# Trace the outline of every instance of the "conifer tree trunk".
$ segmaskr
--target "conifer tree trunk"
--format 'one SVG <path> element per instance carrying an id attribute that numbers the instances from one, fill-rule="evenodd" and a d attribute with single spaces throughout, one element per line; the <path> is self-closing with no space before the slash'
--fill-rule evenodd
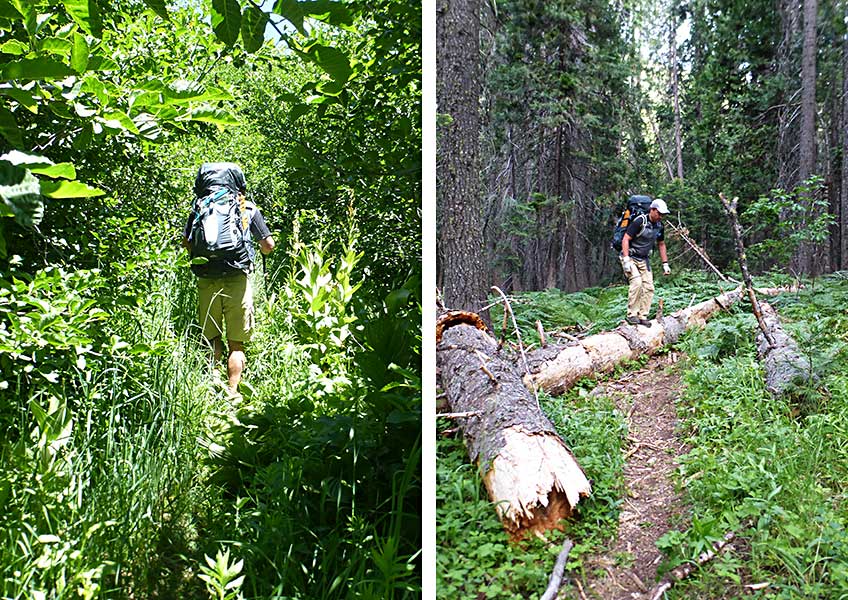
<path id="1" fill-rule="evenodd" d="M 799 136 L 799 164 L 798 183 L 802 183 L 815 173 L 816 160 L 816 48 L 817 0 L 803 0 L 804 25 L 801 73 L 801 120 Z M 793 259 L 793 265 L 799 272 L 812 274 L 815 269 L 814 248 L 812 244 L 805 242 L 800 244 Z M 798 200 L 811 204 L 814 199 L 812 195 Z M 807 215 L 814 217 L 811 210 Z"/>
<path id="2" fill-rule="evenodd" d="M 675 144 L 677 175 L 677 179 L 683 180 L 682 140 L 681 137 L 681 120 L 679 98 L 678 79 L 679 73 L 676 49 L 677 44 L 676 40 L 677 26 L 676 18 L 672 14 L 671 29 L 669 39 L 672 82 L 672 89 L 674 112 Z"/>
<path id="3" fill-rule="evenodd" d="M 797 113 L 797 89 L 795 85 L 798 73 L 793 50 L 800 26 L 800 16 L 797 2 L 790 0 L 779 0 L 778 4 L 781 18 L 782 37 L 777 50 L 778 70 L 787 84 L 784 86 L 778 111 L 778 176 L 777 187 L 787 190 L 794 188 L 798 181 L 798 168 L 797 135 L 798 124 Z"/>
<path id="4" fill-rule="evenodd" d="M 848 31 L 843 37 L 842 68 L 843 66 L 841 135 L 842 147 L 840 208 L 839 215 L 840 237 L 840 269 L 848 269 Z M 845 10 L 848 11 L 848 1 L 842 3 Z"/>
<path id="5" fill-rule="evenodd" d="M 437 7 L 437 108 L 444 121 L 438 128 L 437 194 L 438 202 L 438 236 L 439 254 L 437 266 L 437 278 L 442 288 L 446 307 L 479 312 L 486 302 L 488 290 L 486 272 L 483 262 L 484 248 L 482 233 L 483 211 L 480 180 L 479 139 L 480 125 L 479 102 L 481 89 L 479 41 L 480 16 L 478 0 L 439 0 Z M 488 322 L 488 311 L 480 315 Z"/>

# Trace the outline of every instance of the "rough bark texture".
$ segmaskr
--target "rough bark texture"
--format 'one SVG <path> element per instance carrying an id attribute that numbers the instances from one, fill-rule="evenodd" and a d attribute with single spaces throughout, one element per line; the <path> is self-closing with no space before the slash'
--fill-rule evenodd
<path id="1" fill-rule="evenodd" d="M 611 371 L 615 365 L 643 354 L 653 354 L 664 345 L 674 343 L 685 330 L 691 327 L 700 326 L 717 311 L 729 307 L 743 296 L 739 289 L 676 312 L 657 321 L 653 321 L 651 327 L 622 325 L 614 331 L 597 334 L 566 346 L 550 346 L 543 351 L 533 351 L 528 357 L 531 367 L 531 373 L 523 378 L 528 388 L 533 385 L 553 395 L 563 394 L 579 379 L 597 372 Z"/>
<path id="2" fill-rule="evenodd" d="M 773 347 L 769 344 L 763 332 L 759 333 L 757 339 L 757 348 L 765 369 L 766 386 L 770 393 L 777 396 L 784 394 L 796 385 L 809 382 L 812 375 L 809 360 L 799 352 L 796 342 L 783 328 L 774 309 L 768 303 L 762 302 L 761 306 L 762 316 L 770 336 L 774 342 Z"/>
<path id="3" fill-rule="evenodd" d="M 804 30 L 801 72 L 801 119 L 799 137 L 799 166 L 798 183 L 802 183 L 815 173 L 817 153 L 816 138 L 816 47 L 817 0 L 803 0 Z M 823 254 L 811 242 L 802 242 L 798 247 L 793 258 L 793 268 L 800 273 L 813 274 L 819 271 L 821 261 L 815 258 Z M 798 199 L 811 206 L 814 198 L 810 195 Z M 809 218 L 815 218 L 811 207 L 808 213 Z"/>
<path id="4" fill-rule="evenodd" d="M 777 187 L 787 190 L 793 189 L 798 182 L 798 82 L 797 60 L 793 51 L 800 29 L 800 12 L 798 3 L 792 0 L 776 0 L 781 20 L 782 37 L 777 50 L 778 69 L 786 84 L 783 89 L 779 104 L 778 115 L 778 176 Z"/>
<path id="5" fill-rule="evenodd" d="M 437 6 L 437 110 L 445 119 L 438 132 L 437 190 L 438 202 L 438 253 L 437 260 L 438 282 L 443 291 L 445 305 L 451 308 L 479 311 L 486 301 L 488 289 L 484 275 L 482 225 L 483 213 L 479 171 L 480 93 L 479 32 L 479 0 L 440 0 Z M 488 313 L 480 315 L 488 322 Z"/>
<path id="6" fill-rule="evenodd" d="M 842 99 L 843 103 L 842 108 L 841 132 L 842 148 L 841 177 L 841 192 L 839 220 L 840 228 L 840 269 L 848 269 L 848 31 L 843 38 L 843 53 L 842 60 L 843 66 Z M 848 11 L 848 3 L 844 3 L 846 11 Z"/>
<path id="7" fill-rule="evenodd" d="M 473 413 L 466 418 L 458 418 L 471 461 L 477 464 L 490 497 L 506 529 L 516 538 L 528 531 L 542 531 L 560 527 L 560 521 L 570 515 L 581 497 L 590 494 L 591 487 L 577 462 L 556 432 L 552 424 L 542 412 L 535 398 L 524 385 L 514 364 L 499 357 L 496 340 L 472 325 L 459 324 L 444 330 L 437 348 L 437 363 L 440 368 L 443 388 L 452 411 Z"/>

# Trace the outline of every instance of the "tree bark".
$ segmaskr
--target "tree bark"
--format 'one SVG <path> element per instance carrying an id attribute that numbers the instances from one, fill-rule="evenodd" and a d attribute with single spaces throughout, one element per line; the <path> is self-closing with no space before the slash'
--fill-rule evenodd
<path id="1" fill-rule="evenodd" d="M 842 93 L 842 151 L 841 174 L 841 191 L 839 221 L 840 225 L 840 269 L 848 269 L 848 31 L 843 36 L 842 64 L 843 70 Z M 843 2 L 844 7 L 848 10 L 848 2 Z"/>
<path id="2" fill-rule="evenodd" d="M 442 331 L 441 341 L 437 344 L 437 363 L 440 369 L 442 385 L 451 410 L 456 413 L 470 413 L 471 416 L 457 418 L 471 461 L 477 465 L 492 501 L 507 531 L 516 539 L 530 531 L 540 532 L 561 527 L 561 520 L 570 516 L 580 499 L 590 493 L 591 487 L 579 465 L 539 406 L 537 400 L 523 384 L 515 364 L 500 357 L 496 341 L 474 324 L 456 323 Z"/>
<path id="3" fill-rule="evenodd" d="M 817 0 L 804 0 L 803 5 L 803 38 L 801 76 L 801 120 L 799 136 L 799 164 L 798 183 L 802 183 L 815 173 L 817 156 L 816 146 L 816 50 Z M 798 272 L 812 274 L 816 273 L 815 246 L 810 242 L 801 242 L 798 247 L 793 258 L 793 266 Z M 799 201 L 808 205 L 807 216 L 811 219 L 815 217 L 812 204 L 814 198 L 812 194 L 800 196 Z M 800 223 L 798 227 L 805 227 L 806 223 Z"/>
<path id="4" fill-rule="evenodd" d="M 676 49 L 677 45 L 676 39 L 677 27 L 676 17 L 672 15 L 670 36 L 669 40 L 670 46 L 670 55 L 672 82 L 672 89 L 674 112 L 675 146 L 677 173 L 677 178 L 682 181 L 683 177 L 682 143 L 681 136 L 681 118 L 679 100 L 678 79 L 679 73 Z"/>
<path id="5" fill-rule="evenodd" d="M 488 289 L 483 261 L 484 247 L 482 232 L 483 209 L 480 182 L 479 145 L 480 123 L 479 104 L 481 92 L 479 38 L 480 18 L 478 0 L 440 0 L 437 7 L 437 95 L 438 111 L 445 121 L 438 128 L 438 146 L 437 177 L 439 261 L 437 265 L 437 278 L 443 291 L 445 304 L 451 308 L 479 311 L 486 303 Z M 480 315 L 488 322 L 488 310 Z"/>
<path id="6" fill-rule="evenodd" d="M 537 349 L 527 354 L 530 365 L 530 374 L 524 376 L 525 385 L 529 388 L 535 387 L 553 395 L 559 395 L 569 390 L 578 379 L 600 372 L 608 372 L 620 363 L 634 358 L 641 354 L 653 354 L 664 345 L 674 343 L 685 330 L 691 327 L 700 326 L 717 311 L 730 306 L 741 298 L 741 291 L 734 290 L 652 322 L 652 327 L 623 325 L 614 331 L 603 332 L 565 346 L 550 345 L 545 349 Z"/>
<path id="7" fill-rule="evenodd" d="M 760 332 L 757 337 L 757 345 L 758 353 L 764 365 L 766 388 L 774 396 L 780 396 L 789 391 L 795 386 L 806 384 L 813 380 L 811 365 L 808 359 L 799 352 L 796 342 L 783 328 L 774 309 L 767 303 L 763 302 L 760 306 L 763 320 L 773 344 L 768 343 L 766 332 Z"/>

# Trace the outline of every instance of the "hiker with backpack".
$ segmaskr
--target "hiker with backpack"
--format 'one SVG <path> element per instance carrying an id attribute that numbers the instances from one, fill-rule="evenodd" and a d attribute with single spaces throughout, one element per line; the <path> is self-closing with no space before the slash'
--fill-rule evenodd
<path id="1" fill-rule="evenodd" d="M 245 177 L 240 167 L 233 163 L 202 163 L 196 178 L 194 188 L 195 200 L 184 230 L 183 245 L 189 250 L 192 259 L 191 269 L 197 277 L 198 293 L 198 317 L 203 337 L 211 348 L 216 365 L 223 354 L 222 338 L 226 330 L 228 390 L 232 398 L 238 395 L 238 388 L 246 362 L 244 345 L 252 335 L 254 310 L 252 287 L 248 275 L 253 271 L 255 254 L 252 239 L 257 239 L 261 253 L 267 256 L 274 248 L 275 244 L 270 231 L 259 209 L 245 197 L 246 189 Z"/>
<path id="2" fill-rule="evenodd" d="M 629 281 L 628 303 L 626 322 L 633 325 L 638 324 L 650 327 L 651 323 L 648 317 L 654 294 L 653 276 L 650 265 L 650 258 L 655 242 L 659 251 L 664 275 L 670 274 L 662 222 L 662 217 L 669 212 L 667 205 L 664 200 L 658 198 L 652 201 L 648 196 L 631 196 L 626 209 L 617 226 L 613 239 L 613 247 L 620 251 L 619 257 L 623 270 Z"/>

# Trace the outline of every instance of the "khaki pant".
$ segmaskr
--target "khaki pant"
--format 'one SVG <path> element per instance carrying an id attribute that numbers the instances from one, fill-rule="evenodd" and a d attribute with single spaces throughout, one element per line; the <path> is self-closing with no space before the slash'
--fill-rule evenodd
<path id="1" fill-rule="evenodd" d="M 628 277 L 629 283 L 627 316 L 643 319 L 648 319 L 648 317 L 654 294 L 654 286 L 652 273 L 648 268 L 648 262 L 630 257 L 634 268 L 631 272 L 625 271 L 625 275 Z M 622 260 L 622 255 L 618 258 Z M 635 275 L 633 271 L 637 272 Z"/>
<path id="2" fill-rule="evenodd" d="M 252 287 L 247 275 L 239 273 L 228 277 L 218 278 L 198 278 L 198 320 L 202 328 L 204 337 L 210 341 L 223 335 L 226 322 L 226 339 L 237 342 L 246 342 L 250 340 L 253 327 L 253 300 Z"/>

